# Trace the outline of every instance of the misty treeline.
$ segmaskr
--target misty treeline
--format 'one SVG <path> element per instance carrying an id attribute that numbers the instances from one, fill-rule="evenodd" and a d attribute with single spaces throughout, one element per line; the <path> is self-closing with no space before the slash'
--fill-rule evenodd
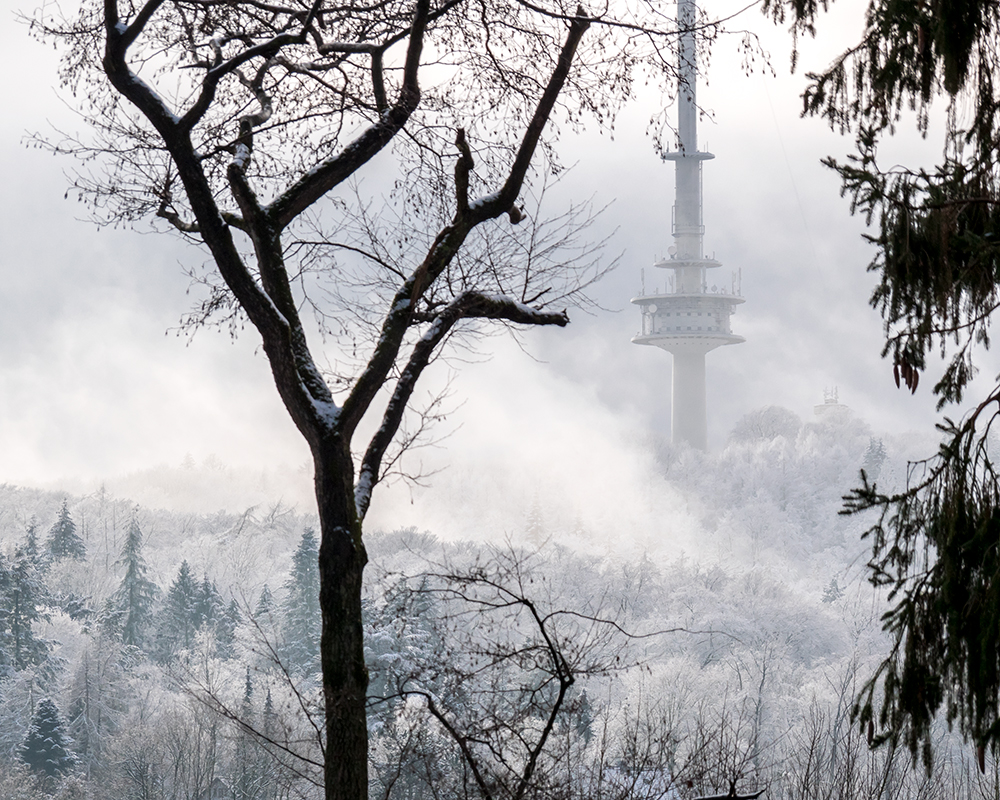
<path id="1" fill-rule="evenodd" d="M 887 747 L 873 752 L 849 714 L 857 692 L 886 647 L 879 619 L 883 602 L 862 580 L 857 520 L 829 513 L 860 467 L 892 486 L 905 459 L 904 444 L 874 437 L 866 425 L 843 410 L 806 424 L 789 411 L 771 407 L 746 416 L 719 455 L 660 449 L 661 472 L 698 519 L 704 548 L 696 553 L 662 549 L 649 557 L 609 545 L 629 532 L 559 517 L 546 496 L 509 499 L 522 505 L 523 526 L 505 533 L 470 530 L 468 540 L 447 542 L 415 529 L 373 534 L 365 601 L 372 792 L 378 798 L 591 798 L 661 800 L 765 789 L 768 799 L 994 797 L 1000 788 L 1000 764 L 988 753 L 985 774 L 978 772 L 975 752 L 939 724 L 933 777 L 913 766 L 908 752 Z M 133 800 L 272 799 L 322 796 L 323 717 L 319 665 L 315 518 L 275 501 L 236 513 L 190 514 L 141 507 L 104 489 L 83 497 L 3 485 L 0 490 L 0 797 Z M 191 464 L 159 479 L 198 478 Z M 664 543 L 674 523 L 663 520 Z"/>

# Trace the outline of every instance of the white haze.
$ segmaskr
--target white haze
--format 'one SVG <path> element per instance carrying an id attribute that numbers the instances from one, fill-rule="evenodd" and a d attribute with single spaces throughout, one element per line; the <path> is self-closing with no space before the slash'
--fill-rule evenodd
<path id="1" fill-rule="evenodd" d="M 56 61 L 52 51 L 28 40 L 26 28 L 7 17 L 0 24 L 4 71 L 25 77 L 0 85 L 0 107 L 17 110 L 0 121 L 0 155 L 5 182 L 0 192 L 0 265 L 4 310 L 0 320 L 0 481 L 86 492 L 102 484 L 142 501 L 173 508 L 242 507 L 277 495 L 303 509 L 312 506 L 308 451 L 280 405 L 254 331 L 244 331 L 236 342 L 211 329 L 190 340 L 171 332 L 190 303 L 183 267 L 202 264 L 204 255 L 166 236 L 119 230 L 96 231 L 63 196 L 71 163 L 23 146 L 25 131 L 75 130 L 79 124 L 55 89 Z M 613 138 L 591 135 L 563 140 L 564 161 L 575 164 L 553 201 L 553 211 L 572 198 L 612 204 L 592 230 L 596 239 L 616 230 L 607 255 L 624 254 L 620 266 L 595 291 L 604 309 L 591 316 L 574 311 L 569 329 L 534 331 L 524 337 L 524 352 L 502 336 L 485 344 L 493 359 L 455 371 L 452 410 L 438 447 L 415 455 L 408 468 L 444 469 L 416 488 L 401 483 L 379 491 L 370 525 L 385 528 L 409 524 L 463 534 L 467 517 L 496 532 L 509 529 L 535 495 L 546 494 L 596 528 L 610 519 L 633 531 L 638 548 L 659 536 L 659 521 L 669 514 L 679 548 L 686 548 L 694 530 L 657 471 L 650 443 L 669 436 L 670 356 L 630 344 L 639 317 L 629 298 L 638 292 L 641 268 L 653 286 L 652 262 L 668 245 L 674 174 L 655 155 L 644 131 L 651 108 L 637 104 L 621 115 Z M 706 249 L 723 262 L 720 281 L 739 268 L 746 304 L 738 308 L 732 327 L 748 341 L 708 355 L 709 438 L 712 450 L 720 450 L 736 421 L 753 409 L 780 404 L 807 420 L 829 387 L 879 434 L 928 433 L 936 418 L 929 374 L 915 398 L 894 389 L 888 365 L 879 358 L 882 326 L 866 302 L 874 280 L 863 271 L 872 254 L 861 239 L 862 221 L 850 217 L 835 175 L 818 164 L 824 154 L 844 155 L 850 142 L 798 114 L 804 71 L 821 66 L 859 30 L 861 3 L 837 3 L 818 41 L 802 41 L 799 74 L 788 75 L 789 39 L 751 10 L 735 22 L 760 32 L 778 76 L 761 69 L 744 76 L 733 36 L 719 41 L 699 100 L 713 118 L 701 122 L 700 143 L 717 156 L 704 167 Z M 184 461 L 230 476 L 216 481 L 178 479 Z M 926 151 L 927 143 L 906 140 L 900 157 Z M 444 381 L 444 365 L 431 380 Z"/>
<path id="2" fill-rule="evenodd" d="M 595 290 L 602 309 L 590 315 L 571 310 L 571 326 L 489 338 L 473 363 L 439 361 L 430 368 L 424 394 L 448 387 L 447 414 L 429 445 L 410 453 L 403 470 L 426 476 L 416 484 L 398 479 L 377 488 L 366 524 L 372 561 L 366 580 L 377 586 L 383 552 L 403 528 L 428 531 L 440 541 L 540 545 L 546 565 L 576 564 L 592 556 L 614 591 L 651 564 L 661 572 L 647 598 L 651 630 L 682 624 L 748 636 L 732 663 L 778 652 L 769 686 L 769 726 L 790 743 L 792 728 L 829 700 L 839 676 L 875 663 L 886 647 L 879 629 L 880 598 L 864 583 L 863 519 L 838 517 L 842 494 L 855 484 L 872 437 L 882 439 L 888 454 L 879 485 L 900 486 L 908 461 L 935 452 L 934 366 L 914 397 L 895 388 L 882 349 L 881 322 L 867 303 L 875 279 L 864 270 L 873 253 L 862 240 L 863 221 L 850 216 L 835 175 L 818 163 L 827 153 L 843 158 L 851 142 L 799 114 L 803 77 L 856 37 L 864 4 L 841 0 L 821 23 L 820 41 L 801 41 L 800 73 L 788 76 L 789 38 L 750 10 L 737 21 L 760 32 L 778 76 L 760 69 L 745 77 L 732 38 L 719 41 L 699 100 L 711 116 L 700 124 L 701 146 L 717 155 L 704 168 L 706 249 L 723 263 L 718 282 L 740 269 L 746 303 L 738 307 L 732 326 L 747 342 L 708 354 L 709 454 L 670 448 L 670 355 L 630 343 L 640 319 L 629 298 L 662 280 L 650 266 L 669 244 L 674 169 L 658 160 L 644 132 L 651 108 L 633 104 L 619 119 L 614 137 L 589 135 L 562 140 L 563 161 L 574 165 L 550 200 L 553 213 L 582 198 L 608 208 L 591 231 L 596 241 L 614 233 L 606 255 L 622 255 L 620 267 Z M 65 497 L 88 547 L 88 570 L 64 570 L 73 590 L 100 605 L 120 580 L 114 568 L 129 515 L 135 513 L 146 537 L 150 577 L 165 591 L 183 560 L 242 604 L 254 603 L 265 583 L 281 595 L 302 529 L 315 523 L 308 449 L 281 406 L 252 328 L 232 341 L 224 331 L 204 330 L 190 340 L 174 330 L 191 301 L 183 268 L 200 266 L 206 256 L 168 236 L 93 228 L 75 203 L 62 201 L 71 163 L 23 146 L 25 131 L 74 130 L 79 124 L 54 89 L 57 59 L 8 16 L 0 20 L 0 65 L 21 80 L 0 81 L 0 262 L 0 553 L 12 553 L 32 515 L 47 532 Z M 615 692 L 631 700 L 652 688 L 666 697 L 687 687 L 715 703 L 729 691 L 729 662 L 709 668 L 683 642 L 652 665 L 647 678 L 628 675 Z M 83 626 L 59 612 L 42 633 L 60 642 L 57 656 L 74 665 L 89 642 Z M 747 414 L 776 405 L 785 428 L 752 438 L 731 435 Z M 937 156 L 930 142 L 908 136 L 887 150 L 901 161 Z M 850 411 L 818 418 L 813 409 L 834 386 Z M 150 695 L 172 713 L 182 714 L 186 703 L 161 686 Z M 243 690 L 244 660 L 236 659 L 223 669 L 231 690 Z M 607 589 L 593 578 L 573 588 L 583 603 Z M 996 358 L 983 354 L 983 384 L 997 373 Z M 848 588 L 836 603 L 823 596 L 830 585 Z M 18 694 L 6 691 L 0 711 L 12 708 Z M 6 728 L 28 724 L 7 712 Z"/>

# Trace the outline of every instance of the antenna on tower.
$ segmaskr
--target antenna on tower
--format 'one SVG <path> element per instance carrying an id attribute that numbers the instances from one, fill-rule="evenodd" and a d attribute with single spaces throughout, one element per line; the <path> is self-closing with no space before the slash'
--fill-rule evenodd
<path id="1" fill-rule="evenodd" d="M 668 269 L 664 295 L 647 295 L 642 270 L 642 295 L 631 300 L 642 309 L 642 332 L 631 340 L 635 343 L 653 345 L 666 350 L 673 355 L 672 396 L 672 440 L 705 450 L 707 444 L 705 354 L 719 346 L 744 342 L 744 338 L 732 333 L 729 322 L 734 306 L 745 301 L 740 296 L 741 270 L 732 274 L 732 294 L 709 289 L 707 270 L 722 266 L 719 262 L 704 255 L 704 228 L 702 214 L 702 164 L 715 156 L 697 148 L 696 66 L 697 62 L 695 28 L 697 11 L 694 0 L 678 0 L 677 25 L 679 34 L 677 151 L 662 153 L 663 160 L 675 162 L 675 200 L 671 213 L 671 231 L 674 241 L 668 249 L 669 259 L 657 260 L 653 267 Z"/>

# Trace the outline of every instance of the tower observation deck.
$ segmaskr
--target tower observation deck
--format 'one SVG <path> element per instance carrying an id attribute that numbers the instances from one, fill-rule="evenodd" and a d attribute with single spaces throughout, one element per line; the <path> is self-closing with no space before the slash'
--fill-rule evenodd
<path id="1" fill-rule="evenodd" d="M 746 339 L 731 332 L 730 317 L 738 304 L 742 304 L 740 272 L 735 273 L 727 286 L 709 277 L 709 272 L 722 266 L 720 262 L 704 256 L 704 227 L 702 219 L 702 164 L 715 156 L 697 149 L 695 0 L 678 0 L 678 24 L 681 31 L 678 55 L 678 150 L 662 156 L 675 164 L 675 202 L 672 221 L 673 244 L 669 249 L 669 256 L 654 263 L 655 269 L 664 271 L 663 287 L 647 294 L 644 280 L 640 295 L 630 300 L 641 308 L 641 329 L 631 342 L 663 348 L 673 355 L 671 440 L 675 443 L 685 442 L 699 449 L 707 448 L 705 357 L 708 352 L 723 345 L 738 344 Z"/>

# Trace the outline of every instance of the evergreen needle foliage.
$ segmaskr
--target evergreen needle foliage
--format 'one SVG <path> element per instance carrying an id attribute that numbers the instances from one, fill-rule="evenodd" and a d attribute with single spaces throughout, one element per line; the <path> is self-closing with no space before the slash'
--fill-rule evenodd
<path id="1" fill-rule="evenodd" d="M 875 230 L 868 238 L 877 248 L 869 269 L 880 276 L 870 302 L 884 318 L 886 342 L 882 355 L 893 358 L 896 380 L 915 392 L 927 358 L 936 352 L 947 361 L 944 374 L 934 387 L 939 407 L 961 401 L 975 373 L 975 350 L 989 347 L 991 317 L 1000 304 L 1000 173 L 996 158 L 1000 101 L 994 78 L 1000 71 L 1000 6 L 985 0 L 921 3 L 874 0 L 868 6 L 862 40 L 842 53 L 825 71 L 809 75 L 810 84 L 804 96 L 805 112 L 825 117 L 835 129 L 855 131 L 857 152 L 844 163 L 829 158 L 824 162 L 839 173 L 854 212 L 862 213 Z M 893 637 L 894 646 L 858 699 L 854 712 L 863 724 L 879 723 L 876 741 L 903 742 L 930 767 L 933 719 L 940 712 L 981 748 L 1000 745 L 1000 491 L 988 444 L 991 427 L 1000 411 L 1000 385 L 965 418 L 940 424 L 944 440 L 936 457 L 911 466 L 904 492 L 884 495 L 864 472 L 861 486 L 846 497 L 845 514 L 877 510 L 877 521 L 866 533 L 872 544 L 870 580 L 888 588 L 893 605 L 882 621 Z M 879 144 L 912 109 L 919 133 L 929 133 L 933 103 L 944 106 L 943 162 L 935 167 L 884 167 L 879 160 Z M 778 20 L 790 19 L 795 33 L 812 33 L 819 3 L 770 0 L 765 7 Z"/>
<path id="2" fill-rule="evenodd" d="M 902 739 L 915 754 L 919 749 L 928 768 L 931 763 L 931 729 L 935 714 L 944 709 L 949 724 L 957 722 L 964 735 L 982 745 L 1000 738 L 1000 718 L 997 700 L 1000 695 L 1000 527 L 1000 486 L 983 437 L 975 433 L 975 425 L 957 425 L 949 421 L 940 427 L 946 438 L 936 458 L 910 468 L 922 477 L 901 494 L 883 495 L 867 479 L 846 498 L 846 514 L 877 508 L 879 519 L 864 535 L 871 539 L 870 579 L 877 585 L 889 587 L 890 610 L 883 617 L 884 626 L 893 636 L 892 652 L 865 686 L 854 710 L 863 725 L 876 720 L 883 731 L 878 740 Z"/>
<path id="3" fill-rule="evenodd" d="M 289 667 L 293 674 L 310 675 L 318 671 L 321 618 L 319 599 L 318 543 L 314 531 L 307 527 L 293 556 L 291 573 L 284 586 L 285 598 L 282 608 L 283 616 L 283 635 Z"/>
<path id="4" fill-rule="evenodd" d="M 147 630 L 152 621 L 156 589 L 155 584 L 146 577 L 147 567 L 142 555 L 142 533 L 134 517 L 130 523 L 120 558 L 116 564 L 125 570 L 121 583 L 112 598 L 115 614 L 119 621 L 118 632 L 124 644 L 139 647 L 143 644 Z"/>
<path id="5" fill-rule="evenodd" d="M 56 561 L 68 558 L 83 560 L 86 556 L 86 548 L 82 539 L 76 532 L 76 527 L 70 515 L 66 501 L 64 501 L 57 521 L 49 531 L 48 548 L 52 560 Z"/>
<path id="6" fill-rule="evenodd" d="M 0 665 L 8 669 L 23 670 L 32 667 L 41 667 L 43 673 L 47 673 L 48 661 L 52 647 L 51 643 L 41 638 L 35 631 L 35 624 L 49 619 L 48 606 L 51 601 L 49 593 L 29 555 L 18 549 L 11 564 L 0 554 L 0 644 L 4 645 L 0 651 Z"/>
<path id="7" fill-rule="evenodd" d="M 184 560 L 179 569 L 177 576 L 168 591 L 164 605 L 160 612 L 159 623 L 157 627 L 157 655 L 163 660 L 167 660 L 175 654 L 177 650 L 190 648 L 194 641 L 194 635 L 197 627 L 196 620 L 197 587 L 192 576 L 188 562 Z"/>
<path id="8" fill-rule="evenodd" d="M 63 718 L 54 703 L 47 697 L 39 702 L 30 728 L 20 751 L 21 759 L 34 770 L 41 772 L 50 777 L 57 777 L 65 774 L 73 768 L 78 760 L 70 748 Z"/>

